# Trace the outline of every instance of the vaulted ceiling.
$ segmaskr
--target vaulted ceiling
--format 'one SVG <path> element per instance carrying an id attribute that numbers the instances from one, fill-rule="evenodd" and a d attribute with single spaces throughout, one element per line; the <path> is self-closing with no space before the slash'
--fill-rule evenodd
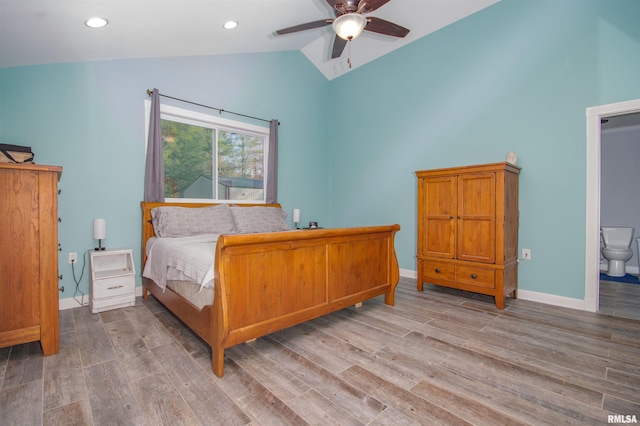
<path id="1" fill-rule="evenodd" d="M 366 31 L 349 45 L 339 59 L 330 59 L 334 33 L 330 25 L 288 35 L 275 35 L 276 30 L 303 23 L 336 17 L 327 0 L 0 0 L 0 68 L 53 63 L 116 59 L 208 55 L 299 50 L 330 80 L 351 70 L 346 63 L 349 52 L 354 69 L 495 3 L 500 0 L 391 0 L 369 15 L 393 22 L 411 30 L 408 36 L 400 39 Z M 105 28 L 91 29 L 84 24 L 87 19 L 96 16 L 105 18 L 110 22 Z M 238 21 L 238 26 L 232 30 L 223 29 L 223 24 L 229 20 Z"/>

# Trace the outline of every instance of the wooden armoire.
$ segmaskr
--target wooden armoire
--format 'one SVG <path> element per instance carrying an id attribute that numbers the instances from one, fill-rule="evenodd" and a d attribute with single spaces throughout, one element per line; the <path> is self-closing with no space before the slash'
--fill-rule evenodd
<path id="1" fill-rule="evenodd" d="M 517 297 L 518 199 L 518 179 L 521 168 L 509 163 L 488 164 L 432 170 L 417 171 L 418 193 L 417 289 L 422 292 L 424 282 L 494 296 L 497 308 L 504 309 L 506 296 Z"/>
<path id="2" fill-rule="evenodd" d="M 57 211 L 58 183 L 62 171 L 62 167 L 30 164 L 18 164 L 0 163 L 0 348 L 29 342 L 40 341 L 44 356 L 57 354 L 60 349 L 59 337 L 58 258 L 58 215 Z"/>

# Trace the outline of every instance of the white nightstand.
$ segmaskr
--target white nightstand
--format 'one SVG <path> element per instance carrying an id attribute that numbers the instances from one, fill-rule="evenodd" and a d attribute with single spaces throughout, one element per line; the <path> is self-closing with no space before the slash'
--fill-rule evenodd
<path id="1" fill-rule="evenodd" d="M 133 258 L 131 249 L 123 249 L 117 250 L 94 251 L 90 253 L 91 281 L 91 289 L 90 306 L 92 313 L 96 313 L 107 310 L 135 305 L 135 274 Z"/>

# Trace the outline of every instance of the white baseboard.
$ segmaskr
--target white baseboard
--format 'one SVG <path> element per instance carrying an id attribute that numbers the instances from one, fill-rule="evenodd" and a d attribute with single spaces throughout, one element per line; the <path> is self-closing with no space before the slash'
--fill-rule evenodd
<path id="1" fill-rule="evenodd" d="M 550 294 L 518 289 L 517 294 L 519 299 L 537 302 L 562 307 L 581 310 L 585 310 L 585 300 L 572 298 Z"/>
<path id="2" fill-rule="evenodd" d="M 77 300 L 74 297 L 62 299 L 59 300 L 59 310 L 66 310 L 89 305 L 89 296 L 85 294 L 84 300 L 84 304 L 82 305 L 81 306 L 80 302 L 82 298 L 80 295 Z"/>
<path id="3" fill-rule="evenodd" d="M 404 269 L 400 269 L 399 272 L 400 276 L 402 277 L 416 279 L 417 277 L 417 271 L 408 270 Z"/>
<path id="4" fill-rule="evenodd" d="M 71 309 L 83 306 L 89 306 L 89 295 L 84 295 L 84 304 L 82 305 L 80 304 L 81 296 L 77 300 L 73 297 L 61 299 L 59 299 L 59 310 L 64 310 Z M 142 297 L 142 286 L 136 286 L 135 293 L 136 297 Z"/>
<path id="5" fill-rule="evenodd" d="M 572 309 L 585 310 L 585 304 L 584 300 L 549 294 L 526 290 L 518 289 L 518 298 L 525 300 L 543 303 L 556 306 L 570 308 Z M 400 271 L 400 276 L 403 277 L 417 279 L 417 271 L 402 269 Z"/>
<path id="6" fill-rule="evenodd" d="M 557 306 L 570 308 L 574 309 L 585 310 L 585 304 L 584 300 L 549 294 L 526 290 L 518 289 L 518 298 L 525 300 L 533 301 Z M 72 297 L 59 300 L 59 310 L 73 309 L 82 306 Z M 417 271 L 404 269 L 400 269 L 399 273 L 401 277 L 413 279 L 417 279 Z M 136 297 L 142 297 L 142 287 L 136 287 Z M 89 304 L 89 296 L 85 296 L 85 306 Z M 628 272 L 633 273 L 630 269 L 634 268 L 632 267 L 627 269 Z"/>

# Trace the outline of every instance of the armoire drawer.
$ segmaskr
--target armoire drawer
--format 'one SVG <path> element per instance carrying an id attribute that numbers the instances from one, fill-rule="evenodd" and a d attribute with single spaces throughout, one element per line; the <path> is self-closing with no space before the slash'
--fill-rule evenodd
<path id="1" fill-rule="evenodd" d="M 453 264 L 444 262 L 423 260 L 421 265 L 423 266 L 422 271 L 423 279 L 427 281 L 431 278 L 440 280 L 453 281 L 455 280 L 455 269 Z"/>
<path id="2" fill-rule="evenodd" d="M 478 287 L 494 289 L 495 287 L 495 271 L 492 269 L 485 269 L 481 268 L 457 265 L 455 269 L 455 278 L 456 282 L 468 285 L 476 286 Z"/>

